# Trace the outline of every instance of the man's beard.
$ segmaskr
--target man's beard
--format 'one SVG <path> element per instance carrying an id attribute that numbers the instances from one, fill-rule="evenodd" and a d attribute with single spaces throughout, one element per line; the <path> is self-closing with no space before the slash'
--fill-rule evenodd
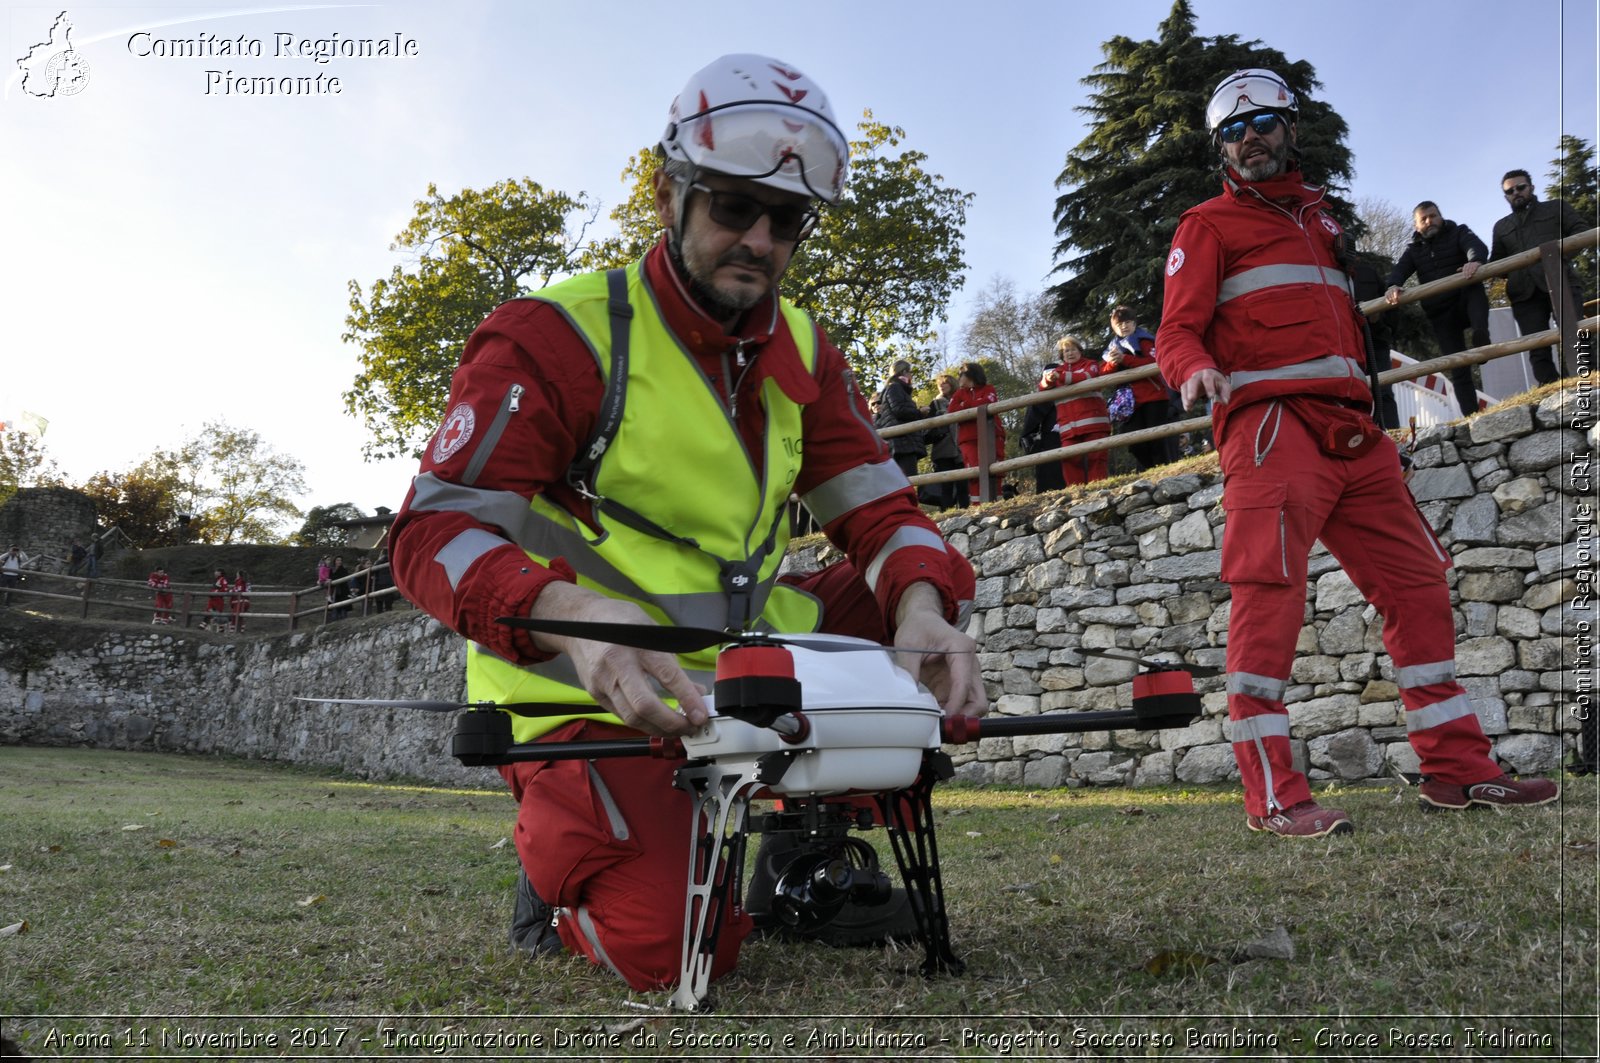
<path id="1" fill-rule="evenodd" d="M 714 320 L 721 322 L 736 320 L 764 297 L 765 293 L 759 293 L 748 299 L 729 299 L 693 272 L 684 258 L 679 239 L 668 239 L 669 258 L 686 284 L 687 291 L 691 299 Z"/>
<path id="2" fill-rule="evenodd" d="M 1241 164 L 1236 168 L 1241 178 L 1247 181 L 1261 181 L 1277 176 L 1284 171 L 1288 153 L 1288 142 L 1286 138 L 1274 149 L 1268 149 L 1269 158 L 1248 167 Z"/>

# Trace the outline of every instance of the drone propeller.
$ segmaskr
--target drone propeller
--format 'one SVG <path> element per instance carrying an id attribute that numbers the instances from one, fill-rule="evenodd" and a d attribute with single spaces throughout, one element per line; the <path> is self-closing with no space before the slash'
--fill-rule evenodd
<path id="1" fill-rule="evenodd" d="M 1215 667 L 1189 664 L 1182 662 L 1171 662 L 1151 660 L 1134 655 L 1096 649 L 1080 648 L 1075 651 L 1083 655 L 1132 662 L 1154 671 L 1184 671 L 1195 677 L 1202 678 L 1215 676 L 1223 674 L 1223 670 Z"/>
<path id="2" fill-rule="evenodd" d="M 502 710 L 529 717 L 545 715 L 571 715 L 595 711 L 592 706 L 550 703 L 509 703 L 503 704 L 487 701 L 469 702 L 422 699 L 408 699 L 297 697 L 297 701 L 328 704 L 358 705 L 420 710 L 429 712 L 444 713 L 466 710 Z"/>
<path id="3" fill-rule="evenodd" d="M 700 627 L 534 619 L 523 617 L 500 617 L 497 622 L 513 627 L 544 633 L 610 643 L 651 651 L 687 654 L 724 644 L 747 645 L 785 645 L 820 652 L 859 652 L 863 651 L 933 653 L 946 653 L 952 651 L 889 646 L 859 642 L 839 642 L 826 637 L 812 638 L 802 635 L 735 632 Z"/>

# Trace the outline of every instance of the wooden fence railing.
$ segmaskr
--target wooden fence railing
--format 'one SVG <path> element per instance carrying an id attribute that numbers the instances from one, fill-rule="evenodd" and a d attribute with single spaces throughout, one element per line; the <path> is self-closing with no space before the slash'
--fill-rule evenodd
<path id="1" fill-rule="evenodd" d="M 0 589 L 0 606 L 39 610 L 57 615 L 156 623 L 170 622 L 174 627 L 208 626 L 220 630 L 260 630 L 263 624 L 294 631 L 304 623 L 325 624 L 351 616 L 385 612 L 396 605 L 411 608 L 387 579 L 377 578 L 388 586 L 373 587 L 374 575 L 388 573 L 388 564 L 354 572 L 329 584 L 298 588 L 253 587 L 247 596 L 248 608 L 235 616 L 233 593 L 220 594 L 203 584 L 172 584 L 172 606 L 162 611 L 155 607 L 155 592 L 146 582 L 26 570 L 19 586 Z M 338 587 L 349 587 L 349 596 L 336 600 L 332 593 Z M 207 609 L 211 598 L 222 598 L 220 612 Z M 163 622 L 162 612 L 171 618 Z"/>

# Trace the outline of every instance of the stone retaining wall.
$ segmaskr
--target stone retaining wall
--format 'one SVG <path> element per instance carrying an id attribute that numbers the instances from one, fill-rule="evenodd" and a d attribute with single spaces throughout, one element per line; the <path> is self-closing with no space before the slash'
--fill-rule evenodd
<path id="1" fill-rule="evenodd" d="M 85 626 L 0 615 L 0 742 L 88 745 L 229 754 L 334 766 L 370 777 L 411 776 L 450 784 L 499 782 L 490 769 L 462 769 L 447 756 L 450 717 L 411 711 L 296 703 L 295 696 L 460 698 L 464 643 L 428 618 L 393 614 L 292 635 L 232 642 L 199 633 Z M 1577 684 L 1594 628 L 1594 489 L 1587 438 L 1574 429 L 1578 391 L 1539 405 L 1511 407 L 1419 435 L 1412 491 L 1456 563 L 1449 577 L 1458 638 L 1458 671 L 1500 759 L 1513 771 L 1550 771 L 1574 743 L 1583 704 Z M 1223 514 L 1219 477 L 1189 475 L 1133 484 L 1012 516 L 955 516 L 942 523 L 952 542 L 974 560 L 979 582 L 974 621 L 986 682 L 1000 714 L 1127 708 L 1134 664 L 1079 655 L 1077 648 L 1107 648 L 1221 667 L 1231 602 L 1218 574 Z M 1360 779 L 1415 769 L 1378 617 L 1320 547 L 1311 562 L 1307 611 L 1288 694 L 1295 750 L 1314 778 Z M 1197 681 L 1206 716 L 1184 730 L 990 739 L 953 750 L 961 777 L 975 781 L 1041 786 L 1218 782 L 1238 776 L 1223 730 L 1226 708 L 1221 677 Z M 790 557 L 793 568 L 821 563 L 815 550 Z"/>

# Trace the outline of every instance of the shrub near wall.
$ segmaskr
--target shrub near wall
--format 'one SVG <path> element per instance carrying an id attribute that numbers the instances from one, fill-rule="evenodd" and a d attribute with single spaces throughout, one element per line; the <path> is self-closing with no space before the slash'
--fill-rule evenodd
<path id="1" fill-rule="evenodd" d="M 432 620 L 409 612 L 338 623 L 313 631 L 236 641 L 200 633 L 36 620 L 0 609 L 0 741 L 212 752 L 334 766 L 370 777 L 405 775 L 443 782 L 499 785 L 490 769 L 461 769 L 447 754 L 452 717 L 405 710 L 305 705 L 296 696 L 460 698 L 465 643 Z M 1109 648 L 1221 666 L 1231 604 L 1219 574 L 1222 487 L 1216 475 L 1144 481 L 1017 516 L 956 516 L 942 522 L 951 542 L 973 559 L 978 576 L 974 623 L 986 684 L 1000 714 L 1129 707 L 1133 664 L 1085 657 L 1076 648 Z M 1501 760 L 1513 771 L 1550 771 L 1573 744 L 1579 723 L 1573 715 L 1578 624 L 1595 622 L 1592 592 L 1578 609 L 1580 584 L 1593 590 L 1594 527 L 1571 518 L 1593 488 L 1572 458 L 1590 444 L 1570 425 L 1574 392 L 1534 406 L 1511 407 L 1420 434 L 1412 490 L 1456 563 L 1448 578 L 1458 634 L 1458 673 Z M 1326 552 L 1312 556 L 1306 614 L 1288 694 L 1294 747 L 1314 778 L 1360 779 L 1415 769 L 1379 621 Z M 1219 782 L 1238 776 L 1222 727 L 1227 707 L 1221 677 L 1197 681 L 1206 715 L 1185 730 L 992 739 L 952 750 L 964 779 L 1037 786 Z M 815 549 L 791 554 L 791 569 L 817 565 Z"/>

